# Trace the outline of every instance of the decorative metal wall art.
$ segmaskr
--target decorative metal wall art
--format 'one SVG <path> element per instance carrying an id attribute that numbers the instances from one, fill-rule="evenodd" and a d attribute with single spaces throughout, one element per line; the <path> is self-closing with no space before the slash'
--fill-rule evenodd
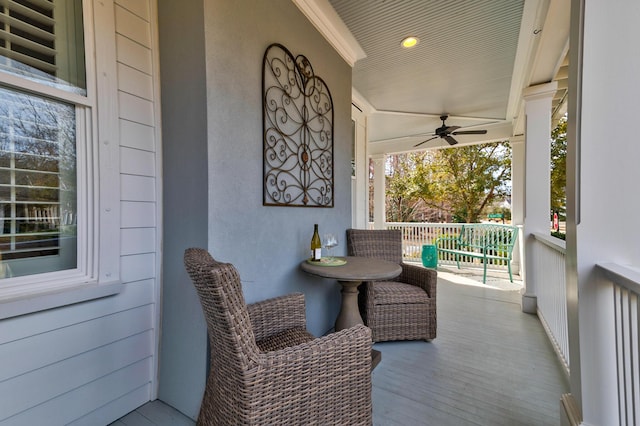
<path id="1" fill-rule="evenodd" d="M 308 59 L 302 55 L 294 56 L 281 44 L 273 44 L 265 50 L 263 62 L 263 120 L 264 124 L 263 147 L 264 180 L 263 205 L 283 206 L 334 207 L 333 167 L 333 127 L 334 113 L 331 95 L 324 81 L 315 75 Z"/>

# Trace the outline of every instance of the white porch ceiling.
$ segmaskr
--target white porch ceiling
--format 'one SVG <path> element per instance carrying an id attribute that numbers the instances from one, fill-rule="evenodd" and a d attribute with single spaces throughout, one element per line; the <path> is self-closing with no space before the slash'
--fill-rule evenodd
<path id="1" fill-rule="evenodd" d="M 367 113 L 370 152 L 399 152 L 413 149 L 413 145 L 427 138 L 441 124 L 440 115 L 449 114 L 447 125 L 489 130 L 486 136 L 469 135 L 455 137 L 462 144 L 504 139 L 522 132 L 522 90 L 529 85 L 547 82 L 555 78 L 563 64 L 568 44 L 569 20 L 569 0 L 293 0 L 325 36 L 353 66 L 354 102 Z M 419 37 L 420 43 L 411 50 L 400 47 L 401 39 L 410 35 Z M 449 145 L 439 138 L 421 146 L 427 148 Z M 561 73 L 566 77 L 566 66 Z M 341 46 L 339 40 L 347 40 Z"/>

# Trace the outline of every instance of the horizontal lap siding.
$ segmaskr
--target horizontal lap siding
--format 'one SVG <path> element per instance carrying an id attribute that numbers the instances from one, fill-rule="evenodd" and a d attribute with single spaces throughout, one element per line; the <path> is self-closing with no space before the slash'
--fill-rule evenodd
<path id="1" fill-rule="evenodd" d="M 115 296 L 0 321 L 0 408 L 0 425 L 55 424 L 93 425 L 109 423 L 148 401 L 153 396 L 156 366 L 158 277 L 159 262 L 158 155 L 156 88 L 154 30 L 151 26 L 154 5 L 145 0 L 118 0 L 114 2 L 116 59 L 119 121 L 117 132 L 120 142 L 120 182 L 115 182 L 121 193 L 120 232 L 121 279 L 126 284 L 123 291 Z"/>

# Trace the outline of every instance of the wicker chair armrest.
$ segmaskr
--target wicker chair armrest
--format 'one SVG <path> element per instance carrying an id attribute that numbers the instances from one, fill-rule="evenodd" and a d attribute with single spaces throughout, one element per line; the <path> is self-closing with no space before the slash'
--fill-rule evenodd
<path id="1" fill-rule="evenodd" d="M 398 281 L 420 287 L 421 288 L 426 291 L 430 298 L 432 298 L 435 302 L 437 285 L 437 273 L 434 269 L 429 269 L 414 265 L 403 263 L 401 275 L 397 279 Z"/>
<path id="2" fill-rule="evenodd" d="M 259 353 L 256 366 L 247 378 L 252 381 L 251 405 L 268 407 L 263 416 L 255 419 L 255 424 L 335 424 L 372 425 L 371 378 L 371 330 L 361 324 L 357 326 L 315 339 L 309 342 L 276 351 Z"/>
<path id="3" fill-rule="evenodd" d="M 304 294 L 300 293 L 294 293 L 269 299 L 247 305 L 249 315 L 256 340 L 260 340 L 292 328 L 306 328 L 306 315 Z"/>
<path id="4" fill-rule="evenodd" d="M 262 353 L 263 361 L 262 365 L 268 370 L 274 370 L 275 375 L 277 370 L 283 369 L 285 374 L 299 377 L 306 375 L 326 378 L 332 376 L 338 377 L 349 375 L 351 371 L 362 370 L 369 376 L 371 368 L 371 348 L 372 342 L 370 329 L 364 325 L 358 324 L 356 326 L 323 336 L 308 342 L 276 351 Z M 291 373 L 295 369 L 297 373 Z"/>

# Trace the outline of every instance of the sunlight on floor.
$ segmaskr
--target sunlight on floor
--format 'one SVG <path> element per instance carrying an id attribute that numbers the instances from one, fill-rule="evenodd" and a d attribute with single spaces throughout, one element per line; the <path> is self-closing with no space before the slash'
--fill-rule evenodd
<path id="1" fill-rule="evenodd" d="M 497 271 L 487 271 L 487 284 L 482 284 L 482 269 L 467 268 L 463 268 L 459 270 L 456 267 L 440 266 L 437 269 L 439 278 L 441 278 L 452 283 L 506 291 L 517 291 L 523 288 L 522 280 L 518 276 L 514 276 L 514 283 L 510 283 L 507 272 Z"/>

